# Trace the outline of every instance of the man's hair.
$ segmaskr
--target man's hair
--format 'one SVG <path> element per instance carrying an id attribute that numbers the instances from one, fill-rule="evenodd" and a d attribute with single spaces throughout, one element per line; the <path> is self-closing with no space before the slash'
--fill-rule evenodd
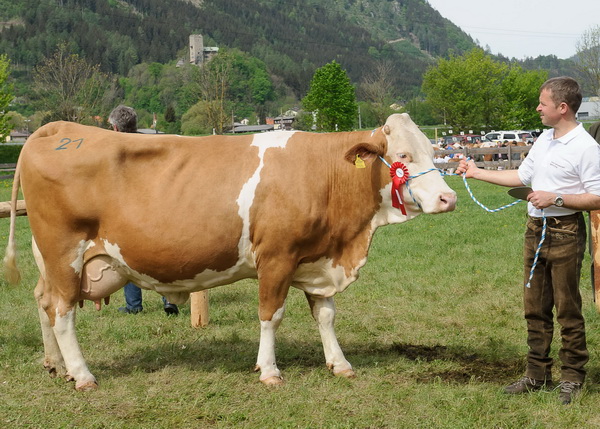
<path id="1" fill-rule="evenodd" d="M 118 131 L 128 133 L 133 133 L 137 132 L 137 115 L 136 111 L 132 108 L 124 105 L 119 105 L 111 112 L 108 118 L 109 123 L 117 128 Z"/>
<path id="2" fill-rule="evenodd" d="M 566 76 L 562 76 L 549 79 L 541 85 L 540 91 L 549 89 L 551 97 L 557 107 L 561 103 L 566 103 L 570 108 L 574 114 L 578 111 L 582 101 L 582 95 L 580 85 L 573 78 Z"/>

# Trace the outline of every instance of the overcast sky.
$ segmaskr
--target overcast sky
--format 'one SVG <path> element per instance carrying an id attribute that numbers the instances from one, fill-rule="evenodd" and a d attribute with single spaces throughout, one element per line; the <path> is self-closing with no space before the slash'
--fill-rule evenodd
<path id="1" fill-rule="evenodd" d="M 485 49 L 489 46 L 492 53 L 519 59 L 541 55 L 553 55 L 563 59 L 573 56 L 576 52 L 576 44 L 584 32 L 594 26 L 600 25 L 600 0 L 473 0 L 428 0 L 429 4 L 441 14 L 467 33 Z"/>

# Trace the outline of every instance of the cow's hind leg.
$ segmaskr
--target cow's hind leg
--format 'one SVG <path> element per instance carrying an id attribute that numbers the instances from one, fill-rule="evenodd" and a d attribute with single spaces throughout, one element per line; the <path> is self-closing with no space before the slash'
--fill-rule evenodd
<path id="1" fill-rule="evenodd" d="M 80 349 L 75 332 L 75 305 L 53 300 L 52 294 L 47 290 L 47 286 L 44 280 L 40 278 L 35 294 L 37 299 L 43 338 L 45 354 L 44 365 L 49 372 L 51 376 L 66 374 L 67 380 L 74 380 L 76 384 L 76 389 L 82 391 L 95 389 L 98 383 L 88 369 Z M 58 308 L 67 308 L 62 313 Z"/>
<path id="2" fill-rule="evenodd" d="M 333 297 L 325 298 L 313 296 L 306 293 L 305 294 L 310 306 L 312 315 L 317 323 L 321 337 L 327 366 L 336 376 L 342 376 L 348 378 L 354 378 L 355 374 L 350 363 L 345 358 L 337 339 L 334 327 L 336 310 Z"/>
<path id="3" fill-rule="evenodd" d="M 68 377 L 72 378 L 76 383 L 76 390 L 83 391 L 92 390 L 98 387 L 95 377 L 90 372 L 84 359 L 76 336 L 75 327 L 75 319 L 76 311 L 74 306 L 70 306 L 67 312 L 63 316 L 56 310 L 55 321 L 53 330 L 65 363 Z"/>
<path id="4" fill-rule="evenodd" d="M 63 358 L 50 321 L 47 314 L 41 307 L 39 302 L 43 295 L 44 283 L 43 279 L 40 276 L 35 291 L 35 296 L 38 303 L 38 311 L 40 319 L 41 328 L 44 347 L 44 367 L 52 377 L 66 375 L 66 369 Z"/>

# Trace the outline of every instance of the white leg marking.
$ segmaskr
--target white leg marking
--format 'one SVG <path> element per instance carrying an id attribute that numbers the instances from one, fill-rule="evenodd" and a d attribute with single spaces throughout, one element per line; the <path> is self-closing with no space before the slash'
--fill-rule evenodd
<path id="1" fill-rule="evenodd" d="M 280 372 L 276 365 L 275 348 L 275 334 L 283 318 L 285 311 L 285 303 L 284 306 L 275 312 L 275 313 L 270 321 L 260 321 L 261 329 L 259 349 L 256 367 L 261 370 L 260 380 L 263 381 L 273 377 L 281 378 Z"/>
<path id="2" fill-rule="evenodd" d="M 326 298 L 314 297 L 310 297 L 314 303 L 312 310 L 313 316 L 318 325 L 323 345 L 327 366 L 337 375 L 344 375 L 349 377 L 354 376 L 350 363 L 346 360 L 337 340 L 334 328 L 336 310 L 334 301 L 332 297 Z"/>
<path id="3" fill-rule="evenodd" d="M 85 389 L 96 385 L 96 380 L 89 370 L 83 357 L 76 337 L 75 326 L 75 309 L 73 308 L 62 318 L 57 311 L 55 320 L 54 333 L 65 363 L 68 375 L 72 377 L 76 382 L 76 389 Z"/>

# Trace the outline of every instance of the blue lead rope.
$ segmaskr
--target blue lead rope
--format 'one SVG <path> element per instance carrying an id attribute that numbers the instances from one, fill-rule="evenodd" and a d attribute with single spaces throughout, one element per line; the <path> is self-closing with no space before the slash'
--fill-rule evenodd
<path id="1" fill-rule="evenodd" d="M 464 173 L 462 177 L 465 187 L 473 201 L 482 208 L 486 211 L 492 213 L 498 212 L 505 209 L 513 206 L 519 203 L 524 200 L 518 199 L 511 203 L 500 207 L 495 209 L 490 209 L 477 200 L 471 190 L 467 182 L 466 176 Z M 455 175 L 457 174 L 453 174 L 451 175 Z"/>
<path id="2" fill-rule="evenodd" d="M 542 245 L 545 239 L 546 235 L 547 222 L 543 210 L 542 211 L 543 225 L 542 230 L 542 234 L 535 254 L 533 263 L 531 268 L 529 277 L 528 281 L 526 285 L 527 288 L 530 288 L 530 284 L 532 279 L 535 268 L 537 264 Z"/>
<path id="3" fill-rule="evenodd" d="M 540 251 L 546 236 L 547 224 L 546 218 L 542 209 L 543 228 L 541 238 L 536 250 L 533 263 L 531 268 L 528 281 L 525 286 L 529 289 L 531 282 L 539 257 Z M 524 200 L 518 199 L 511 203 L 495 209 L 490 209 L 476 199 L 467 182 L 466 174 L 463 174 L 462 176 L 465 187 L 472 200 L 479 206 L 486 211 L 492 213 L 498 212 L 505 209 L 513 206 Z M 459 175 L 452 173 L 453 174 L 444 173 L 441 169 L 433 168 L 408 177 L 406 184 L 410 195 L 416 201 L 408 184 L 408 180 L 412 179 L 433 171 L 439 171 L 441 175 Z M 391 168 L 391 166 L 383 157 L 379 156 L 384 164 Z"/>
<path id="4" fill-rule="evenodd" d="M 525 286 L 530 289 L 531 282 L 534 272 L 536 265 L 537 265 L 542 246 L 546 236 L 547 223 L 545 215 L 542 209 L 542 216 L 543 222 L 542 233 L 540 241 L 537 247 L 532 266 L 530 272 L 528 280 Z M 467 182 L 466 173 L 462 176 L 465 187 L 473 201 L 482 208 L 488 212 L 494 213 L 513 206 L 519 203 L 524 200 L 518 199 L 514 201 L 515 202 L 500 207 L 496 209 L 490 209 L 477 200 L 471 190 Z"/>
<path id="5" fill-rule="evenodd" d="M 530 289 L 531 282 L 534 272 L 536 265 L 537 265 L 542 246 L 546 236 L 547 223 L 545 215 L 542 209 L 542 216 L 543 222 L 542 233 L 540 241 L 537 247 L 532 266 L 530 272 L 528 280 L 525 286 Z M 473 201 L 482 208 L 488 212 L 494 213 L 513 206 L 519 203 L 524 200 L 518 199 L 514 201 L 515 202 L 500 207 L 496 209 L 490 209 L 477 200 L 471 190 L 467 182 L 466 173 L 462 176 L 465 187 Z"/>

